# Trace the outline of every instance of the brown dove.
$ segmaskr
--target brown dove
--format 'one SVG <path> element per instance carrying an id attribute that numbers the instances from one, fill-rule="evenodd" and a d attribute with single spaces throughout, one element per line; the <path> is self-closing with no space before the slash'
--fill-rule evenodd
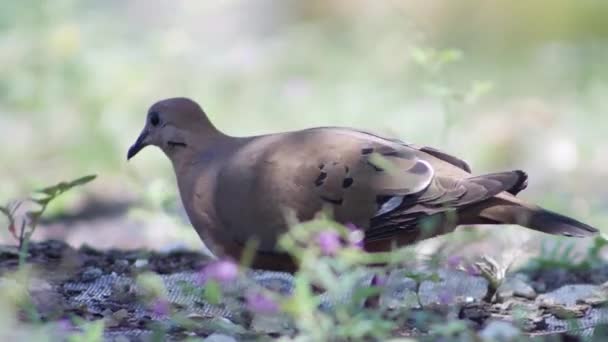
<path id="1" fill-rule="evenodd" d="M 303 221 L 311 219 L 321 210 L 329 206 L 337 222 L 354 224 L 364 229 L 364 248 L 370 252 L 387 251 L 394 247 L 451 232 L 459 225 L 498 224 L 516 224 L 550 234 L 584 237 L 596 234 L 596 229 L 579 221 L 544 209 L 515 197 L 527 184 L 527 173 L 518 170 L 474 176 L 465 161 L 434 148 L 415 145 L 355 129 L 336 127 L 319 127 L 290 132 L 248 137 L 232 137 L 217 130 L 197 103 L 187 98 L 172 98 L 157 102 L 149 108 L 144 129 L 128 153 L 128 160 L 149 144 L 159 147 L 172 162 L 183 204 L 192 224 L 201 238 L 216 255 L 239 258 L 244 247 L 250 239 L 258 239 L 259 245 L 252 267 L 272 270 L 293 271 L 296 266 L 293 260 L 276 246 L 278 237 L 287 230 L 286 208 Z"/>

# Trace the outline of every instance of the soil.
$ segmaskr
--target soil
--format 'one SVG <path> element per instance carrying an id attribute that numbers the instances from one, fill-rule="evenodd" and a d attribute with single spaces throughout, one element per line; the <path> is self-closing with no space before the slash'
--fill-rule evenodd
<path id="1" fill-rule="evenodd" d="M 132 277 L 145 271 L 149 271 L 164 275 L 170 275 L 182 272 L 198 272 L 209 260 L 209 256 L 191 251 L 179 250 L 163 253 L 140 250 L 112 250 L 100 251 L 88 246 L 75 249 L 61 241 L 50 240 L 31 244 L 26 262 L 35 270 L 36 278 L 47 282 L 49 286 L 30 286 L 30 293 L 43 321 L 60 321 L 75 315 L 90 320 L 106 317 L 111 323 L 106 326 L 106 335 L 119 334 L 129 332 L 131 337 L 150 332 L 150 328 L 156 319 L 152 314 L 134 315 L 134 292 L 127 286 L 124 291 L 104 297 L 108 300 L 97 301 L 93 307 L 75 303 L 72 299 L 81 294 L 84 288 L 76 289 L 65 284 L 70 283 L 88 284 L 104 276 L 121 276 Z M 514 307 L 528 307 L 533 314 L 525 318 L 524 326 L 527 333 L 534 334 L 547 334 L 547 313 L 554 309 L 542 310 L 533 298 L 513 297 L 496 300 L 492 303 L 485 301 L 461 305 L 457 311 L 443 312 L 437 311 L 441 314 L 464 320 L 472 327 L 481 329 L 493 320 L 502 319 L 513 320 Z M 608 278 L 608 266 L 603 266 L 599 269 L 576 272 L 555 269 L 526 273 L 537 293 L 544 293 L 568 284 L 603 284 Z M 7 246 L 0 248 L 0 275 L 5 275 L 18 269 L 18 252 L 15 247 Z M 421 333 L 419 327 L 405 325 L 397 334 L 401 336 L 417 335 Z M 217 331 L 215 326 L 206 326 L 195 332 L 200 336 L 206 336 Z M 185 337 L 184 330 L 178 327 L 172 327 L 168 330 L 176 337 Z M 25 313 L 22 319 L 27 320 Z M 275 331 L 268 336 L 276 335 Z"/>

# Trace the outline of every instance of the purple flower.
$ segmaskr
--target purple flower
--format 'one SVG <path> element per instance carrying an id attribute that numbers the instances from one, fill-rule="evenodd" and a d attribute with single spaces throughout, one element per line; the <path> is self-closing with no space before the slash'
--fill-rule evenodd
<path id="1" fill-rule="evenodd" d="M 466 264 L 464 267 L 465 272 L 469 275 L 472 276 L 477 276 L 481 275 L 481 273 L 477 266 L 470 264 Z"/>
<path id="2" fill-rule="evenodd" d="M 212 262 L 206 265 L 201 271 L 199 275 L 198 281 L 199 285 L 204 285 L 207 281 L 212 280 L 216 281 L 220 283 L 225 284 L 235 280 L 238 277 L 239 271 L 238 265 L 233 261 L 229 259 L 220 259 Z"/>
<path id="3" fill-rule="evenodd" d="M 462 257 L 456 255 L 452 255 L 447 258 L 447 266 L 452 269 L 457 269 L 460 264 L 461 264 L 462 258 Z"/>
<path id="4" fill-rule="evenodd" d="M 171 311 L 170 304 L 166 299 L 157 298 L 152 302 L 151 309 L 154 313 L 155 315 L 159 316 L 164 317 L 170 314 Z"/>
<path id="5" fill-rule="evenodd" d="M 260 292 L 256 291 L 249 291 L 246 295 L 246 304 L 248 309 L 254 312 L 262 314 L 273 314 L 279 312 L 279 307 L 278 303 L 268 296 Z"/>
<path id="6" fill-rule="evenodd" d="M 387 279 L 386 275 L 378 274 L 374 274 L 374 275 L 371 281 L 371 285 L 374 286 L 381 287 L 385 285 L 387 281 Z"/>
<path id="7" fill-rule="evenodd" d="M 75 330 L 75 328 L 71 320 L 67 319 L 63 319 L 58 322 L 58 327 L 61 332 L 65 333 L 69 333 Z"/>
<path id="8" fill-rule="evenodd" d="M 365 235 L 362 229 L 361 229 L 354 224 L 352 223 L 348 223 L 344 225 L 348 228 L 349 231 L 348 236 L 348 241 L 351 247 L 354 247 L 359 249 L 363 249 L 364 245 L 364 239 Z"/>
<path id="9" fill-rule="evenodd" d="M 320 248 L 322 253 L 329 256 L 334 255 L 342 246 L 340 241 L 340 237 L 338 233 L 332 230 L 326 230 L 318 233 L 316 237 L 316 241 Z"/>
<path id="10" fill-rule="evenodd" d="M 454 296 L 449 292 L 447 290 L 443 290 L 438 294 L 438 298 L 439 304 L 444 305 L 448 305 L 452 304 L 454 300 Z"/>

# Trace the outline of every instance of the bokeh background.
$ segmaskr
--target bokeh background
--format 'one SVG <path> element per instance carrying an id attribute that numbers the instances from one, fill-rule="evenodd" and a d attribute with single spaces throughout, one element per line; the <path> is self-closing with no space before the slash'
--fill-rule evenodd
<path id="1" fill-rule="evenodd" d="M 249 135 L 327 125 L 358 127 L 411 142 L 439 147 L 468 161 L 476 173 L 522 168 L 530 174 L 530 186 L 521 196 L 601 228 L 608 224 L 608 20 L 608 1 L 537 0 L 532 2 L 500 0 L 426 1 L 322 0 L 130 1 L 22 0 L 0 2 L 0 200 L 4 202 L 25 196 L 33 189 L 92 173 L 100 175 L 94 183 L 63 196 L 52 205 L 34 239 L 61 238 L 76 246 L 84 243 L 102 248 L 201 248 L 200 242 L 182 216 L 170 164 L 160 152 L 149 148 L 127 164 L 126 151 L 143 126 L 147 108 L 156 100 L 176 96 L 187 96 L 199 101 L 217 127 L 232 135 Z M 1 242 L 14 243 L 7 231 L 0 230 Z"/>

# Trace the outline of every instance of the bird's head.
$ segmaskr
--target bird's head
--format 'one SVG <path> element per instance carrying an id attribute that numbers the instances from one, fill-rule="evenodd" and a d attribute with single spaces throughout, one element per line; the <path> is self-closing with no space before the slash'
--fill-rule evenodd
<path id="1" fill-rule="evenodd" d="M 157 102 L 151 106 L 147 113 L 145 126 L 136 141 L 130 148 L 127 155 L 127 159 L 131 159 L 144 148 L 151 145 L 156 146 L 163 150 L 168 157 L 173 160 L 179 155 L 187 151 L 191 151 L 196 147 L 200 145 L 205 138 L 210 138 L 220 133 L 213 126 L 200 106 L 195 102 L 187 98 L 171 98 Z"/>

